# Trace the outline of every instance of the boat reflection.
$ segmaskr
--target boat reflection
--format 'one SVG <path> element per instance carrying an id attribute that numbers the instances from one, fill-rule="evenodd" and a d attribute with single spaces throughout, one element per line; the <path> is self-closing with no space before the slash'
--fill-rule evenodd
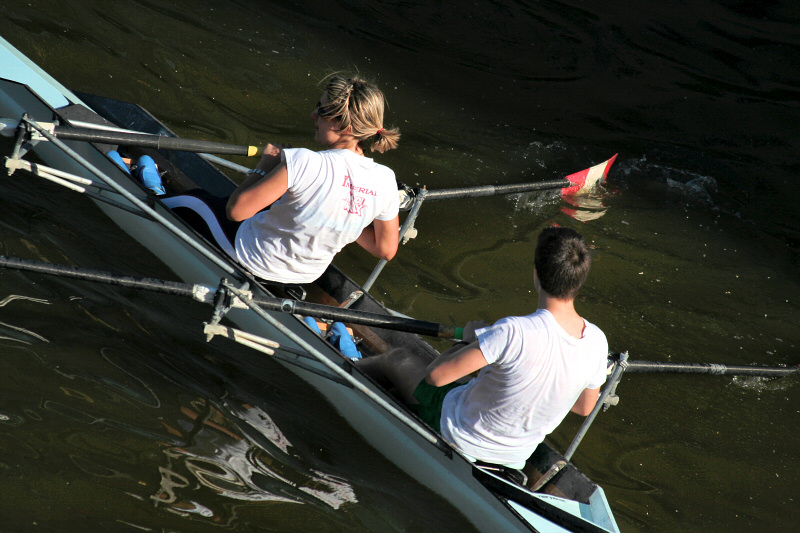
<path id="1" fill-rule="evenodd" d="M 167 463 L 159 468 L 161 479 L 159 488 L 151 497 L 156 505 L 174 513 L 185 516 L 193 514 L 218 522 L 227 522 L 233 516 L 223 516 L 224 511 L 219 508 L 219 495 L 236 501 L 310 504 L 338 509 L 344 504 L 358 502 L 350 485 L 343 480 L 312 469 L 294 467 L 290 443 L 266 412 L 256 406 L 227 402 L 219 408 L 208 401 L 199 399 L 180 409 L 185 417 L 179 421 L 180 429 L 162 422 L 170 434 L 185 438 L 185 444 L 166 446 L 163 451 Z M 198 485 L 211 490 L 204 496 Z"/>

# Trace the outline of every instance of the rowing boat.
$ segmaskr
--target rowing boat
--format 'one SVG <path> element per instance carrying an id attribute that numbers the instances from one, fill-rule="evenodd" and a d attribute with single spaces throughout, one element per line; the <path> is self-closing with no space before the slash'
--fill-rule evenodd
<path id="1" fill-rule="evenodd" d="M 219 288 L 215 295 L 226 295 L 224 288 L 229 288 L 228 298 L 216 298 L 216 311 L 230 325 L 206 332 L 243 339 L 273 355 L 279 355 L 261 339 L 284 349 L 279 361 L 326 397 L 349 424 L 379 451 L 426 486 L 452 503 L 480 531 L 618 531 L 603 490 L 569 463 L 538 492 L 519 486 L 469 462 L 374 382 L 360 373 L 348 359 L 292 313 L 269 312 L 252 305 L 228 306 L 245 283 L 250 295 L 275 296 L 277 290 L 268 288 L 244 272 L 194 232 L 106 155 L 109 147 L 81 141 L 62 142 L 40 130 L 24 135 L 21 127 L 14 153 L 5 161 L 9 170 L 27 171 L 89 195 L 112 221 L 141 243 L 185 281 Z M 5 41 L 0 38 L 0 116 L 63 124 L 97 125 L 171 137 L 176 136 L 150 114 L 136 105 L 91 95 L 73 93 L 54 80 Z M 165 173 L 164 184 L 173 192 L 199 187 L 222 197 L 230 193 L 236 185 L 203 158 L 193 153 L 137 148 L 132 153 L 151 156 Z M 363 353 L 379 353 L 393 346 L 403 346 L 429 360 L 438 353 L 417 335 L 392 330 L 357 328 Z M 302 288 L 309 298 L 329 305 L 343 302 L 362 289 L 343 273 L 331 266 L 316 283 Z M 535 481 L 564 459 L 550 447 L 542 444 L 531 457 L 527 471 Z M 388 316 L 390 312 L 366 293 L 352 307 L 358 310 Z M 33 154 L 42 163 L 31 165 L 22 156 Z M 238 288 L 219 281 L 231 279 Z M 598 174 L 605 177 L 607 166 Z"/>
<path id="2" fill-rule="evenodd" d="M 91 198 L 112 221 L 143 245 L 185 282 L 208 288 L 210 295 L 194 295 L 214 305 L 215 320 L 204 330 L 210 337 L 224 336 L 269 354 L 322 394 L 360 435 L 387 458 L 461 511 L 479 531 L 619 531 L 603 490 L 567 460 L 572 453 L 560 454 L 544 442 L 532 455 L 525 470 L 531 480 L 527 486 L 518 485 L 487 469 L 474 465 L 397 401 L 389 392 L 363 374 L 339 350 L 317 334 L 296 314 L 290 297 L 337 307 L 361 294 L 350 307 L 354 311 L 390 318 L 392 314 L 340 270 L 331 266 L 317 282 L 299 287 L 270 287 L 253 278 L 195 232 L 105 154 L 113 147 L 96 142 L 58 140 L 42 123 L 142 132 L 175 139 L 176 135 L 140 106 L 93 95 L 70 92 L 0 37 L 0 116 L 20 120 L 17 142 L 6 164 L 9 171 L 27 172 L 68 187 Z M 164 184 L 172 193 L 198 187 L 222 197 L 230 194 L 236 184 L 199 154 L 181 151 L 129 146 L 131 155 L 150 155 L 162 171 Z M 418 335 L 395 329 L 363 327 L 353 323 L 351 327 L 365 356 L 382 352 L 393 346 L 404 346 L 429 361 L 438 353 Z M 409 231 L 426 191 L 410 191 L 412 209 L 402 230 Z M 603 180 L 613 159 L 578 174 L 585 180 Z M 288 309 L 268 311 L 253 302 L 272 297 L 283 298 Z"/>

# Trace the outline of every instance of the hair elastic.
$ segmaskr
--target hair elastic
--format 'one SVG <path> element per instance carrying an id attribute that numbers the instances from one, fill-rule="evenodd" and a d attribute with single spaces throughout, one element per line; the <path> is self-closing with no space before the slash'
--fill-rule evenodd
<path id="1" fill-rule="evenodd" d="M 375 136 L 380 135 L 380 133 L 384 131 L 384 128 L 382 127 L 376 132 Z"/>

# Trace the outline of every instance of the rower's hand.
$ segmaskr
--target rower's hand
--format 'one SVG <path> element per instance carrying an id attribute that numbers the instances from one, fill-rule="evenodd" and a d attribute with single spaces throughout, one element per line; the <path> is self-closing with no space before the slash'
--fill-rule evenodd
<path id="1" fill-rule="evenodd" d="M 475 321 L 469 321 L 464 327 L 463 335 L 462 336 L 462 340 L 468 343 L 476 342 L 477 338 L 475 330 L 492 325 L 486 321 L 480 320 Z"/>
<path id="2" fill-rule="evenodd" d="M 262 152 L 262 157 L 260 162 L 257 166 L 258 169 L 268 173 L 271 171 L 281 163 L 281 153 L 283 149 L 290 148 L 290 145 L 274 144 L 270 143 L 265 146 Z"/>
<path id="3" fill-rule="evenodd" d="M 291 145 L 276 144 L 268 143 L 265 147 L 262 153 L 262 158 L 266 156 L 273 157 L 279 157 L 282 149 L 291 148 Z"/>

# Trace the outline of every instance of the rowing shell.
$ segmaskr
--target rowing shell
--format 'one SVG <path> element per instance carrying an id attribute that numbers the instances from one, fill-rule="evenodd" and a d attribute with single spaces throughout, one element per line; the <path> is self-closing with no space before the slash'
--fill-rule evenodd
<path id="1" fill-rule="evenodd" d="M 259 309 L 233 309 L 226 317 L 230 327 L 279 344 L 284 352 L 277 360 L 322 395 L 356 434 L 398 468 L 414 478 L 416 482 L 447 502 L 478 530 L 520 532 L 604 531 L 619 532 L 602 489 L 570 463 L 549 482 L 543 494 L 491 477 L 460 454 L 373 381 L 368 379 L 344 356 L 292 314 L 269 314 Z M 36 168 L 47 166 L 61 173 L 80 172 L 74 178 L 93 184 L 92 198 L 103 212 L 126 233 L 143 244 L 182 281 L 214 286 L 233 276 L 237 285 L 248 280 L 255 295 L 268 296 L 272 293 L 229 261 L 200 237 L 188 232 L 182 221 L 155 198 L 144 197 L 141 186 L 96 147 L 71 141 L 80 154 L 66 145 L 56 150 L 53 139 L 48 143 L 30 143 L 31 152 L 42 162 Z M 93 120 L 111 122 L 115 127 L 158 134 L 173 135 L 147 112 L 131 104 L 85 95 L 78 96 L 62 87 L 0 37 L 0 110 L 0 116 L 18 117 L 27 111 L 32 120 L 51 120 L 54 115 L 62 122 Z M 230 193 L 236 185 L 197 155 L 152 150 L 149 154 L 163 162 L 159 168 L 176 168 L 164 181 L 175 188 L 200 187 L 222 196 Z M 308 287 L 310 298 L 317 291 L 321 300 L 343 302 L 359 287 L 339 270 L 331 266 L 315 285 Z M 429 359 L 439 354 L 418 336 L 376 328 L 361 344 L 403 346 Z M 531 458 L 531 474 L 544 472 L 559 459 L 551 448 L 543 442 Z M 388 310 L 367 293 L 355 305 L 362 310 L 388 314 Z M 87 166 L 78 166 L 76 156 L 85 159 Z"/>

